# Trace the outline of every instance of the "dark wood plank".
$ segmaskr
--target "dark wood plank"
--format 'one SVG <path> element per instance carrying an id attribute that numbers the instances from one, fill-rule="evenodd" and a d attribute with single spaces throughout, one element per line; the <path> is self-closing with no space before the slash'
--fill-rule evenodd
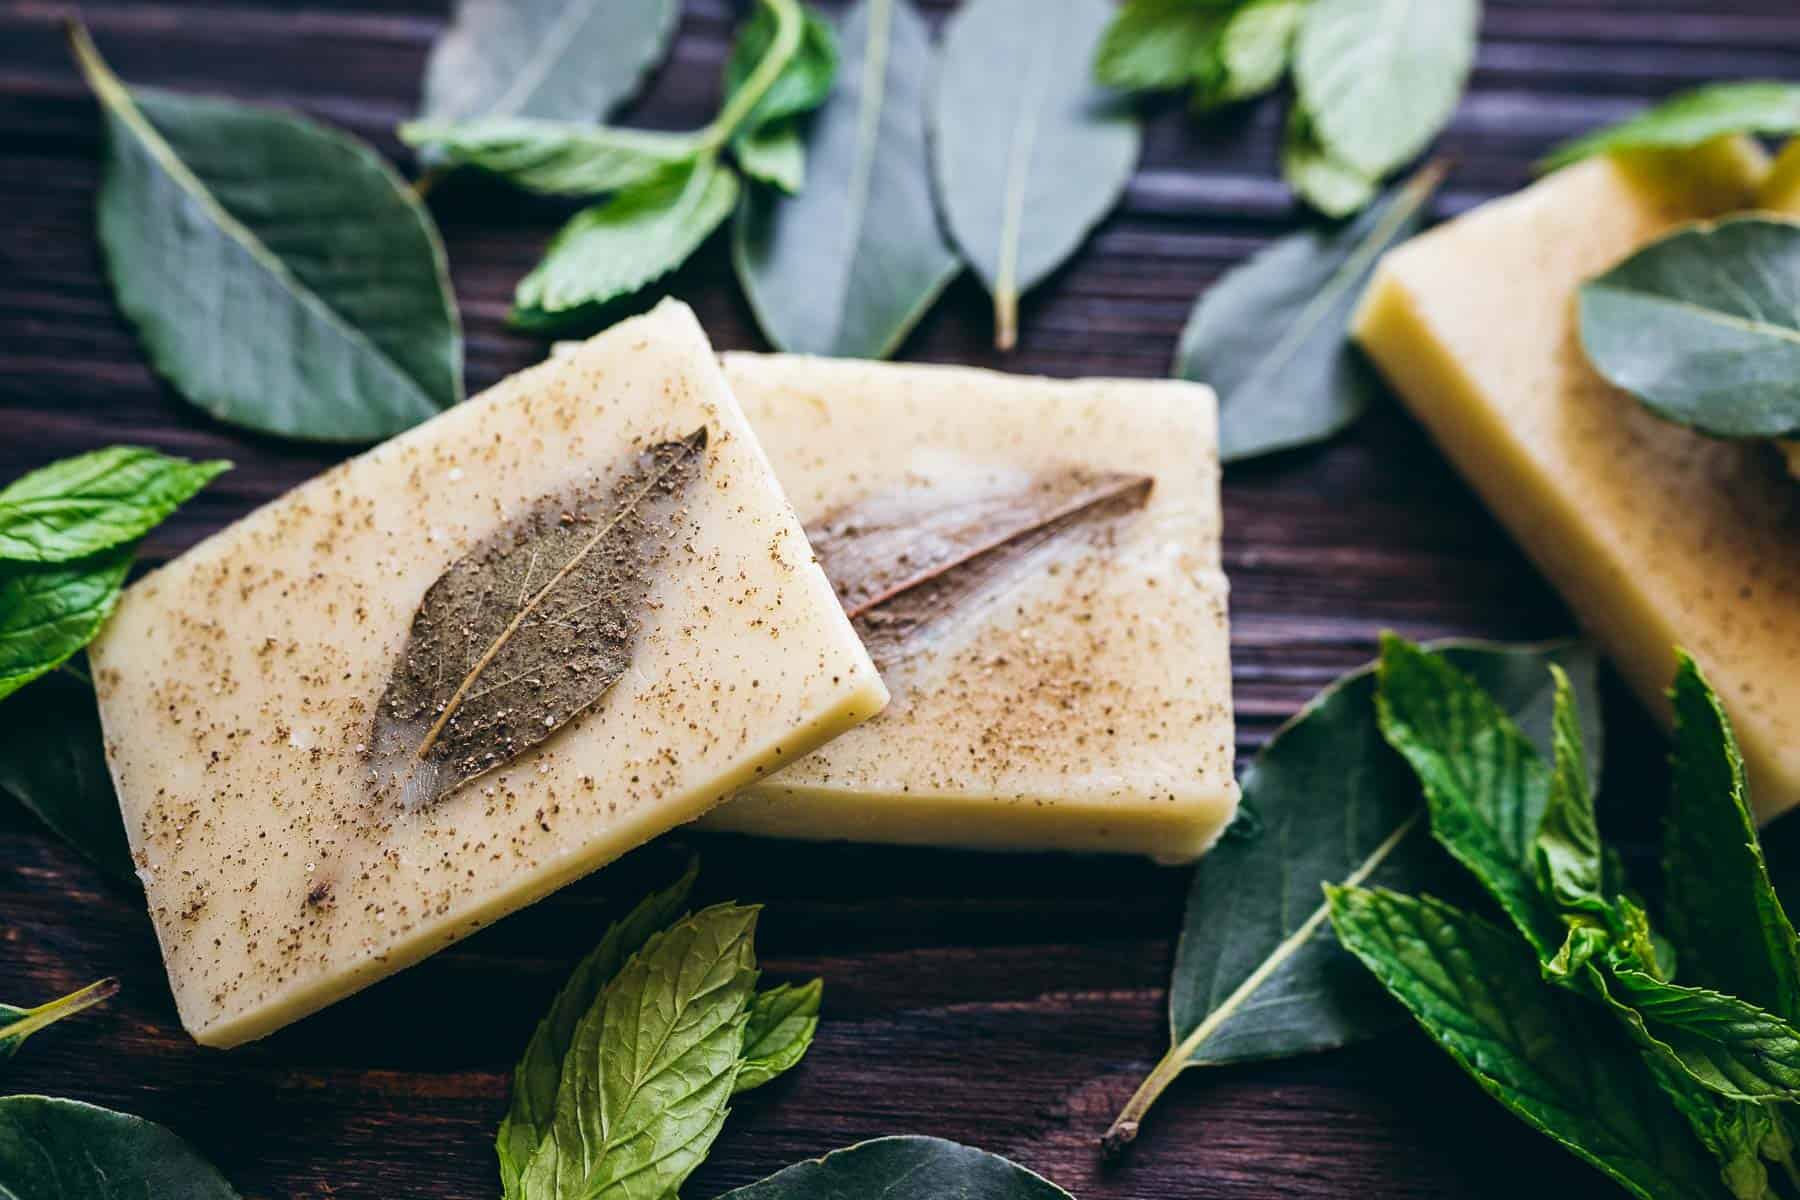
<path id="1" fill-rule="evenodd" d="M 1135 862 L 776 844 L 688 838 L 706 857 L 703 894 L 768 902 L 762 953 L 772 977 L 826 976 L 826 1017 L 813 1058 L 793 1077 L 745 1099 L 688 1195 L 700 1198 L 857 1138 L 897 1132 L 937 1133 L 1013 1155 L 1090 1200 L 1285 1196 L 1496 1197 L 1533 1189 L 1597 1195 L 1597 1179 L 1486 1103 L 1434 1050 L 1406 1034 L 1331 1056 L 1190 1076 L 1169 1093 L 1127 1165 L 1103 1168 L 1094 1141 L 1165 1043 L 1164 987 L 1187 874 Z M 613 913 L 673 870 L 681 841 L 651 847 L 415 968 L 265 1042 L 227 1055 L 194 1048 L 177 1027 L 152 932 L 140 908 L 11 808 L 0 808 L 0 998 L 26 1002 L 116 972 L 126 993 L 79 1025 L 41 1038 L 7 1070 L 10 1088 L 75 1096 L 165 1120 L 211 1154 L 249 1196 L 493 1196 L 491 1144 L 513 1058 L 560 978 Z M 1524 638 L 1567 633 L 1569 616 L 1410 421 L 1390 404 L 1334 445 L 1231 469 L 1225 485 L 1240 749 L 1248 755 L 1321 684 L 1368 656 L 1379 630 Z M 74 5 L 0 0 L 0 480 L 82 448 L 129 439 L 241 465 L 149 540 L 145 559 L 158 562 L 334 461 L 338 453 L 243 436 L 204 419 L 154 378 L 108 296 L 91 234 L 100 135 L 95 111 L 64 56 L 57 24 Z M 1275 170 L 1281 112 L 1274 103 L 1198 126 L 1173 102 L 1153 106 L 1144 162 L 1120 209 L 1069 267 L 1026 302 L 1020 352 L 996 356 L 983 295 L 959 282 L 907 346 L 906 356 L 1059 374 L 1161 375 L 1193 298 L 1223 270 L 1300 220 Z M 1800 17 L 1791 0 L 1490 0 L 1474 88 L 1442 145 L 1460 164 L 1439 209 L 1447 215 L 1525 183 L 1545 146 L 1669 91 L 1713 78 L 1800 77 Z M 427 47 L 444 23 L 445 0 L 314 0 L 305 6 L 166 0 L 80 6 L 125 78 L 294 106 L 355 130 L 405 162 L 390 130 L 412 111 Z M 434 193 L 469 331 L 469 384 L 476 389 L 542 357 L 544 346 L 503 328 L 507 296 L 569 208 L 457 178 Z M 724 0 L 689 0 L 676 53 L 632 118 L 655 128 L 694 125 L 709 116 L 735 8 Z M 1611 820 L 1642 839 L 1648 819 L 1636 798 L 1660 787 L 1653 731 L 1618 687 L 1609 685 Z M 723 348 L 761 345 L 717 245 L 672 280 Z"/>

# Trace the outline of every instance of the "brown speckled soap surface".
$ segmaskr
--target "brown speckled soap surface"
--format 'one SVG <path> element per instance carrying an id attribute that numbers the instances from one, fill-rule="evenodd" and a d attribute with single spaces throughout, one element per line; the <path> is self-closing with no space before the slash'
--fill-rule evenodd
<path id="1" fill-rule="evenodd" d="M 215 536 L 131 588 L 92 654 L 112 770 L 182 1021 L 199 1041 L 224 1047 L 258 1037 L 409 964 L 704 811 L 730 793 L 879 711 L 887 694 L 821 572 L 690 311 L 668 302 L 313 480 Z M 707 429 L 702 472 L 683 495 L 678 536 L 660 557 L 633 627 L 629 666 L 591 708 L 506 764 L 413 810 L 375 782 L 368 755 L 372 724 L 426 590 L 456 561 L 546 497 L 594 489 L 650 447 Z"/>

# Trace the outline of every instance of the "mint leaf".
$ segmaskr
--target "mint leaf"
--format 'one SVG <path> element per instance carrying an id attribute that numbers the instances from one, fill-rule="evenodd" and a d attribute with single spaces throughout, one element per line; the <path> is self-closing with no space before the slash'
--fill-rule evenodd
<path id="1" fill-rule="evenodd" d="M 703 910 L 650 937 L 605 989 L 577 1026 L 560 1080 L 551 1131 L 522 1170 L 518 1195 L 524 1200 L 668 1200 L 702 1161 L 721 1128 L 740 1067 L 746 1024 L 756 979 L 752 941 L 759 909 L 726 904 Z"/>
<path id="2" fill-rule="evenodd" d="M 581 123 L 519 118 L 490 118 L 464 122 L 414 121 L 399 127 L 400 140 L 453 166 L 470 166 L 491 173 L 524 190 L 551 195 L 590 196 L 629 188 L 651 181 L 665 171 L 694 159 L 702 150 L 701 135 L 642 131 Z"/>
<path id="3" fill-rule="evenodd" d="M 742 1054 L 744 1061 L 733 1090 L 740 1093 L 763 1085 L 797 1065 L 807 1052 L 816 1033 L 823 985 L 821 980 L 815 979 L 803 985 L 782 985 L 758 994 L 751 1007 Z"/>
<path id="4" fill-rule="evenodd" d="M 1198 81 L 1195 93 L 1195 103 L 1204 108 L 1243 101 L 1265 93 L 1278 85 L 1290 64 L 1294 40 L 1311 0 L 1250 0 L 1232 12 L 1219 33 L 1214 49 L 1216 68 Z"/>
<path id="5" fill-rule="evenodd" d="M 222 461 L 192 462 L 140 447 L 116 446 L 60 461 L 30 473 L 0 491 L 0 559 L 24 562 L 63 562 L 107 550 L 143 536 L 232 464 Z"/>
<path id="6" fill-rule="evenodd" d="M 1512 720 L 1474 681 L 1440 657 L 1392 635 L 1383 635 L 1377 706 L 1383 736 L 1411 765 L 1426 795 L 1434 838 L 1479 879 L 1542 958 L 1551 958 L 1562 939 L 1559 923 L 1548 910 L 1530 866 L 1532 847 L 1549 799 L 1549 774 L 1538 753 Z"/>
<path id="7" fill-rule="evenodd" d="M 738 140 L 817 109 L 829 96 L 838 70 L 838 47 L 832 26 L 809 6 L 800 5 L 803 22 L 798 46 L 734 132 Z M 727 99 L 735 97 L 746 88 L 775 45 L 780 17 L 771 5 L 760 5 L 740 29 L 724 70 Z"/>
<path id="8" fill-rule="evenodd" d="M 133 559 L 134 547 L 128 544 L 64 563 L 44 564 L 0 563 L 0 700 L 69 659 L 95 637 L 115 606 Z"/>
<path id="9" fill-rule="evenodd" d="M 1539 170 L 1550 171 L 1595 155 L 1650 149 L 1677 149 L 1697 146 L 1715 138 L 1739 133 L 1786 134 L 1800 132 L 1800 85 L 1771 81 L 1746 81 L 1711 85 L 1689 90 L 1619 123 L 1559 145 L 1537 165 Z"/>
<path id="10" fill-rule="evenodd" d="M 1667 982 L 1639 968 L 1617 966 L 1607 971 L 1602 990 L 1649 1048 L 1667 1055 L 1701 1085 L 1729 1099 L 1755 1101 L 1800 1099 L 1800 1032 L 1784 1020 L 1742 1000 L 1719 992 Z"/>
<path id="11" fill-rule="evenodd" d="M 1532 849 L 1538 886 L 1562 910 L 1597 910 L 1605 907 L 1603 851 L 1595 814 L 1591 780 L 1571 684 L 1560 667 L 1551 666 L 1556 683 L 1556 704 L 1553 731 L 1554 762 L 1546 806 Z"/>
<path id="12" fill-rule="evenodd" d="M 1183 87 L 1208 75 L 1236 0 L 1127 0 L 1112 18 L 1095 49 L 1094 78 L 1103 85 L 1125 91 L 1163 90 Z"/>
<path id="13" fill-rule="evenodd" d="M 532 1155 L 552 1129 L 565 1059 L 575 1039 L 576 1030 L 605 987 L 654 934 L 671 924 L 684 910 L 697 875 L 698 861 L 693 859 L 677 882 L 645 898 L 627 915 L 607 929 L 597 946 L 577 965 L 540 1022 L 515 1069 L 511 1105 L 498 1130 L 496 1141 L 504 1193 L 509 1198 L 518 1195 L 520 1177 Z"/>
<path id="14" fill-rule="evenodd" d="M 28 1010 L 0 1003 L 0 1064 L 13 1057 L 27 1038 L 52 1024 L 83 1011 L 117 994 L 119 987 L 118 979 L 107 978 L 99 981 L 68 995 Z M 0 1186 L 4 1186 L 4 1179 L 0 1179 Z"/>
<path id="15" fill-rule="evenodd" d="M 1041 1177 L 1001 1157 L 944 1140 L 921 1137 L 887 1137 L 857 1144 L 789 1167 L 761 1181 L 727 1193 L 718 1200 L 1072 1200 L 1068 1193 Z"/>
<path id="16" fill-rule="evenodd" d="M 1332 922 L 1341 943 L 1359 958 L 1426 1031 L 1487 1093 L 1520 1118 L 1612 1178 L 1641 1200 L 1715 1200 L 1724 1194 L 1713 1163 L 1675 1113 L 1624 1032 L 1579 998 L 1543 985 L 1533 954 L 1508 933 L 1446 904 L 1378 890 L 1327 888 Z"/>
<path id="17" fill-rule="evenodd" d="M 747 176 L 777 188 L 790 195 L 797 195 L 804 185 L 806 174 L 806 145 L 798 129 L 798 118 L 789 118 L 740 135 L 733 142 L 737 163 Z"/>
<path id="18" fill-rule="evenodd" d="M 1367 207 L 1379 190 L 1379 177 L 1364 171 L 1338 156 L 1320 142 L 1313 121 L 1297 103 L 1289 112 L 1281 152 L 1283 177 L 1293 191 L 1302 199 L 1327 217 L 1338 218 L 1347 217 Z"/>

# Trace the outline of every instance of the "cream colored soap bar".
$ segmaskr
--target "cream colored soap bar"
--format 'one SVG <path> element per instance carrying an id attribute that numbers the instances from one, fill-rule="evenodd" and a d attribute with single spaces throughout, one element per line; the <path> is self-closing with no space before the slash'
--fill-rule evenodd
<path id="1" fill-rule="evenodd" d="M 1718 442 L 1658 418 L 1593 373 L 1579 345 L 1575 310 L 1577 287 L 1676 224 L 1749 201 L 1759 165 L 1747 156 L 1734 186 L 1684 196 L 1655 183 L 1666 174 L 1603 158 L 1579 164 L 1403 245 L 1384 259 L 1355 324 L 1355 334 L 1431 433 L 1611 655 L 1646 703 L 1665 719 L 1677 645 L 1693 652 L 1724 697 L 1746 754 L 1758 809 L 1765 819 L 1800 802 L 1800 495 L 1767 445 Z"/>
<path id="2" fill-rule="evenodd" d="M 725 371 L 796 508 L 830 563 L 825 537 L 855 513 L 967 511 L 1071 473 L 1148 474 L 1152 486 L 1143 504 L 1051 538 L 921 633 L 919 644 L 893 661 L 870 639 L 895 699 L 882 715 L 754 787 L 705 821 L 708 827 L 779 836 L 997 848 L 1127 852 L 1184 862 L 1206 850 L 1236 809 L 1226 581 L 1221 569 L 1215 402 L 1209 389 L 1177 382 L 1053 381 L 967 369 L 728 354 Z"/>
<path id="3" fill-rule="evenodd" d="M 702 812 L 761 774 L 799 757 L 882 708 L 886 691 L 824 577 L 691 312 L 674 303 L 618 327 L 311 481 L 212 538 L 131 588 L 93 653 L 109 759 L 182 1020 L 199 1042 L 226 1047 L 258 1037 L 404 967 Z M 646 449 L 705 429 L 706 445 L 648 589 L 625 675 L 586 710 L 521 756 L 415 809 L 377 785 L 368 755 L 373 721 L 428 587 L 508 519 L 613 476 Z M 580 620 L 574 603 L 545 618 Z"/>

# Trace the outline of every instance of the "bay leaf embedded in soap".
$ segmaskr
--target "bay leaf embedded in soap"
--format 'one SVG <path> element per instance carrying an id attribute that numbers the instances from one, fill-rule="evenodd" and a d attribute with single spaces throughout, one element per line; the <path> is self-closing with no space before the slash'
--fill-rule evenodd
<path id="1" fill-rule="evenodd" d="M 769 189 L 752 189 L 741 205 L 734 224 L 733 248 L 736 271 L 764 334 L 779 350 L 842 357 L 885 358 L 894 351 L 961 266 L 941 229 L 931 188 L 925 107 L 934 61 L 928 30 L 908 0 L 864 0 L 844 16 L 838 35 L 841 61 L 836 88 L 807 128 L 805 153 L 809 184 L 792 197 Z"/>
<path id="2" fill-rule="evenodd" d="M 703 473 L 708 431 L 638 450 L 613 475 L 543 499 L 504 524 L 447 569 L 425 593 L 378 709 L 368 750 L 373 793 L 411 810 L 420 807 L 536 746 L 595 704 L 629 667 L 648 595 L 671 552 L 687 536 L 686 495 Z"/>
<path id="3" fill-rule="evenodd" d="M 1018 299 L 1064 262 L 1119 199 L 1138 158 L 1141 128 L 1128 103 L 1091 81 L 1091 63 L 1115 10 L 1106 0 L 970 0 L 955 11 L 945 27 L 931 116 L 934 175 L 943 214 L 953 240 L 994 297 L 997 347 L 1008 350 L 1016 343 Z"/>
<path id="4" fill-rule="evenodd" d="M 878 493 L 828 515 L 807 531 L 819 562 L 877 665 L 886 667 L 908 655 L 918 634 L 1010 576 L 1036 549 L 1087 524 L 1101 522 L 1143 506 L 1155 484 L 1151 476 L 1069 469 L 1049 472 L 1012 489 L 946 503 L 926 489 Z"/>
<path id="5" fill-rule="evenodd" d="M 1038 1175 L 1002 1157 L 945 1140 L 914 1136 L 897 1136 L 871 1140 L 792 1165 L 763 1180 L 724 1194 L 720 1200 L 879 1200 L 1073 1200 L 1066 1191 Z"/>
<path id="6" fill-rule="evenodd" d="M 1633 394 L 1659 416 L 1721 438 L 1769 438 L 1800 434 L 1800 221 L 1754 216 L 1683 227 L 1640 250 L 1615 267 L 1581 287 L 1579 301 L 1581 341 L 1590 363 L 1612 384 Z"/>

